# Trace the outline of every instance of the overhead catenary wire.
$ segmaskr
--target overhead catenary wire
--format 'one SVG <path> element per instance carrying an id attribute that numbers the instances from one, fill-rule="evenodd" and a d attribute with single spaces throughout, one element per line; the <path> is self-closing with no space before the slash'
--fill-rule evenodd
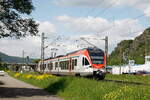
<path id="1" fill-rule="evenodd" d="M 99 15 L 104 13 L 105 12 L 109 9 L 113 7 L 118 1 L 119 0 L 114 0 L 116 1 L 112 3 L 105 8 L 99 13 L 92 18 L 95 18 Z M 76 30 L 76 33 L 81 32 L 81 28 L 82 29 L 81 27 L 77 32 Z M 87 23 L 86 27 L 90 26 L 89 25 L 89 23 Z"/>
<path id="2" fill-rule="evenodd" d="M 117 3 L 116 0 L 114 0 L 116 1 L 112 3 L 101 11 L 101 13 L 103 13 L 112 7 L 114 6 L 112 5 L 115 5 Z M 96 8 L 94 8 L 90 10 L 86 15 L 87 15 L 88 17 L 89 13 L 93 12 Z M 105 0 L 102 0 L 100 3 L 101 6 L 103 4 Z M 93 17 L 95 18 L 99 15 L 101 14 L 99 13 L 95 16 Z M 76 30 L 77 33 L 81 31 L 81 30 L 80 28 L 77 32 Z M 117 1 L 118 1 L 119 0 L 117 0 Z M 88 27 L 88 24 L 87 25 Z M 72 30 L 72 32 L 73 32 L 73 31 Z"/>
<path id="3" fill-rule="evenodd" d="M 116 0 L 116 1 L 112 3 L 101 11 L 101 12 L 95 15 L 94 17 L 96 17 L 101 14 L 102 14 L 112 7 L 118 2 L 115 2 L 119 0 Z M 143 15 L 139 15 L 134 18 L 134 21 L 135 20 L 140 18 L 144 16 L 146 14 L 141 14 Z M 114 26 L 110 27 L 109 27 L 101 31 L 104 32 L 108 31 L 114 27 Z M 97 8 L 94 8 L 90 10 L 87 14 L 88 15 L 89 15 L 91 11 L 92 12 Z M 133 21 L 133 20 L 129 20 L 125 21 L 125 23 L 127 23 Z M 81 30 L 80 29 L 77 31 L 75 32 L 80 32 Z M 100 2 L 104 3 L 103 2 L 104 0 Z M 87 26 L 89 25 L 88 23 Z M 117 25 L 116 24 L 116 26 L 117 26 Z"/>
<path id="4" fill-rule="evenodd" d="M 140 18 L 145 16 L 145 14 L 140 14 L 142 15 L 139 15 L 133 18 L 133 20 L 131 20 L 129 19 L 124 22 L 124 23 L 128 23 L 136 20 Z M 119 23 L 117 26 L 116 24 L 111 27 L 105 29 L 100 32 L 102 33 L 110 30 L 114 27 L 119 26 Z M 150 13 L 149 11 L 147 14 Z"/>
<path id="5" fill-rule="evenodd" d="M 137 16 L 133 18 L 130 18 L 134 20 L 131 20 L 129 19 L 123 23 L 128 23 L 136 20 L 145 16 L 145 14 L 149 14 L 150 12 L 148 12 Z M 101 33 L 102 33 L 110 30 L 114 27 L 119 25 L 115 25 L 114 26 L 115 22 L 112 27 L 107 28 L 101 31 Z M 135 4 L 133 6 L 137 5 L 139 2 L 135 2 Z"/>
<path id="6" fill-rule="evenodd" d="M 112 3 L 107 7 L 102 10 L 104 11 L 102 11 L 93 17 L 94 18 L 95 18 L 99 15 L 102 14 L 115 5 L 118 1 L 119 0 L 116 0 L 116 1 Z M 136 20 L 137 19 L 138 19 L 145 16 L 145 14 L 140 14 L 142 15 L 139 15 L 134 18 L 131 18 L 135 20 L 130 20 L 130 19 L 124 22 L 124 23 L 128 23 Z M 116 25 L 113 25 L 113 26 L 105 29 L 100 32 L 105 32 L 110 30 L 111 29 L 116 26 Z M 77 32 L 76 30 L 77 34 L 79 32 L 81 32 L 81 27 Z M 137 2 L 133 5 L 136 5 L 140 2 Z M 88 27 L 90 25 L 87 23 L 86 27 Z M 150 13 L 149 11 L 147 14 Z M 119 25 L 117 25 L 117 26 L 118 26 Z"/>
<path id="7" fill-rule="evenodd" d="M 96 7 L 92 8 L 90 11 L 89 10 L 85 16 L 87 16 L 97 8 Z M 55 40 L 47 45 L 46 48 L 50 45 L 55 43 L 57 39 L 55 39 Z M 103 0 L 99 2 L 101 4 L 99 6 L 103 4 L 105 0 Z M 59 36 L 58 35 L 58 37 L 59 37 Z"/>
<path id="8" fill-rule="evenodd" d="M 85 16 L 89 16 L 91 12 L 95 12 L 93 11 L 97 8 L 95 7 L 93 7 L 90 11 L 89 10 Z M 105 0 L 100 0 L 102 1 L 98 2 L 99 3 L 98 7 L 102 5 L 103 4 Z"/>
<path id="9" fill-rule="evenodd" d="M 109 9 L 113 7 L 118 1 L 119 0 L 114 0 L 116 1 L 112 3 L 105 8 L 103 9 L 104 10 L 94 16 L 94 18 L 100 15 L 101 14 L 102 14 L 108 10 Z"/>

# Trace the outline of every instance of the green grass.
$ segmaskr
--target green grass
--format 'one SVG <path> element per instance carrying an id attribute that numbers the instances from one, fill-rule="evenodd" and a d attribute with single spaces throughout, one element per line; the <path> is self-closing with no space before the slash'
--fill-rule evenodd
<path id="1" fill-rule="evenodd" d="M 123 75 L 111 75 L 107 74 L 105 80 L 99 81 L 91 79 L 82 78 L 74 77 L 60 77 L 50 78 L 42 80 L 37 80 L 30 78 L 32 79 L 26 79 L 20 76 L 20 77 L 17 78 L 19 79 L 26 82 L 36 86 L 40 87 L 44 89 L 52 94 L 57 95 L 65 99 L 66 100 L 150 100 L 150 76 L 141 76 Z M 14 73 L 8 73 L 12 76 L 13 76 Z"/>
<path id="2" fill-rule="evenodd" d="M 115 75 L 107 74 L 105 78 L 105 80 L 107 80 L 114 81 L 112 80 L 117 81 L 119 81 L 132 83 L 135 84 L 133 83 L 137 84 L 135 83 L 140 84 L 149 84 L 150 86 L 150 76 L 142 76 L 138 75 L 140 76 L 136 75 Z"/>

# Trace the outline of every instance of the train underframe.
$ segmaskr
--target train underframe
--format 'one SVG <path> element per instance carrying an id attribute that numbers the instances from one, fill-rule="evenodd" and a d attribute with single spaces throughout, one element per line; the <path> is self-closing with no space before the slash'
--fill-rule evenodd
<path id="1" fill-rule="evenodd" d="M 103 80 L 105 77 L 106 73 L 102 71 L 98 70 L 99 71 L 93 71 L 93 77 L 99 80 Z"/>
<path id="2" fill-rule="evenodd" d="M 74 76 L 81 77 L 79 76 L 83 77 L 82 76 L 84 77 L 88 77 L 93 78 L 99 80 L 103 80 L 105 77 L 106 73 L 104 71 L 98 70 L 94 70 L 96 71 L 88 72 L 65 72 L 59 71 L 61 72 L 54 72 L 56 71 L 53 72 L 52 70 L 51 74 L 57 75 L 68 76 Z"/>

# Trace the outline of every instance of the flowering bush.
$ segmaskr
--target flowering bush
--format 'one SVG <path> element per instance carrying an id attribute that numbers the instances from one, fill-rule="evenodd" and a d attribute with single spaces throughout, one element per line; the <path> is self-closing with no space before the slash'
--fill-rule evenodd
<path id="1" fill-rule="evenodd" d="M 111 92 L 107 94 L 105 94 L 104 98 L 107 100 L 116 100 L 116 98 L 123 95 L 127 93 L 132 93 L 133 89 L 132 88 L 128 86 L 123 86 L 125 87 L 121 87 L 121 88 Z"/>
<path id="2" fill-rule="evenodd" d="M 48 74 L 37 75 L 29 74 L 25 74 L 17 73 L 13 75 L 15 76 L 13 77 L 17 77 L 16 78 L 20 76 L 23 78 L 28 79 L 32 79 L 30 78 L 37 80 L 41 80 L 51 78 L 55 78 L 56 76 Z"/>
<path id="3" fill-rule="evenodd" d="M 33 77 L 33 75 L 28 74 L 30 75 L 25 75 L 25 78 L 29 79 Z"/>
<path id="4" fill-rule="evenodd" d="M 13 76 L 16 77 L 18 77 L 22 74 L 18 73 L 17 73 Z"/>
<path id="5" fill-rule="evenodd" d="M 66 100 L 149 100 L 150 96 L 150 86 L 149 88 L 150 82 L 150 77 L 148 76 L 144 76 L 122 75 L 109 75 L 109 73 L 106 77 L 106 81 L 102 81 L 93 80 L 85 78 L 73 77 L 66 76 L 62 77 L 58 77 L 48 74 L 44 74 L 40 75 L 36 73 L 21 73 L 23 74 L 11 72 L 8 74 L 14 77 L 15 75 L 16 77 L 16 78 L 25 82 L 44 89 L 52 94 L 55 94 L 62 97 Z M 111 81 L 107 81 L 108 80 L 113 80 Z"/>

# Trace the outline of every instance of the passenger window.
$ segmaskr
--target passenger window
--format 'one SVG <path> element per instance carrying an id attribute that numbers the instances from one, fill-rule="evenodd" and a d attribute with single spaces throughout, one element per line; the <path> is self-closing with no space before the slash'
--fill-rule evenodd
<path id="1" fill-rule="evenodd" d="M 82 60 L 82 65 L 89 65 L 89 62 L 84 56 Z"/>
<path id="2" fill-rule="evenodd" d="M 58 62 L 55 62 L 55 71 L 58 66 Z"/>
<path id="3" fill-rule="evenodd" d="M 75 66 L 77 66 L 77 59 L 75 59 Z"/>
<path id="4" fill-rule="evenodd" d="M 85 65 L 89 65 L 89 61 L 85 58 Z"/>
<path id="5" fill-rule="evenodd" d="M 85 60 L 83 56 L 82 61 L 82 65 L 85 65 Z"/>

